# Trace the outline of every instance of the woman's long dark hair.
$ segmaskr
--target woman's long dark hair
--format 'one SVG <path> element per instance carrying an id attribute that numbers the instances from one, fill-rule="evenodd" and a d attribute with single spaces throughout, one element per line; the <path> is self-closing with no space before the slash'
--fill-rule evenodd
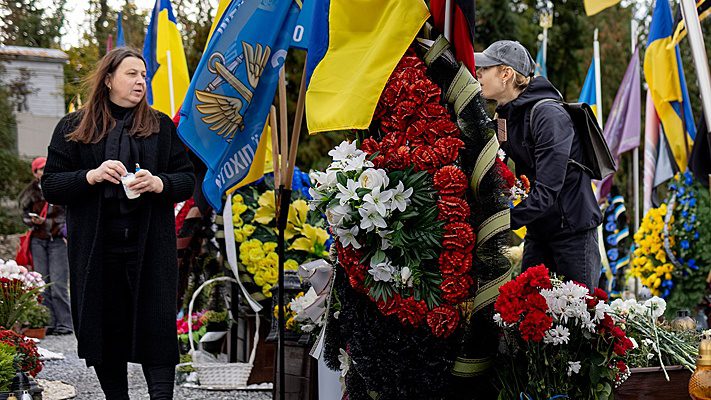
<path id="1" fill-rule="evenodd" d="M 141 53 L 136 49 L 125 47 L 120 47 L 112 50 L 99 60 L 97 68 L 86 79 L 85 84 L 89 90 L 89 100 L 80 111 L 80 122 L 75 130 L 65 136 L 68 140 L 84 143 L 98 143 L 113 128 L 116 123 L 115 119 L 111 116 L 109 90 L 104 80 L 116 70 L 123 60 L 129 57 L 135 57 L 146 63 Z M 158 113 L 149 106 L 145 97 L 135 106 L 132 125 L 129 134 L 139 137 L 147 137 L 159 130 Z"/>

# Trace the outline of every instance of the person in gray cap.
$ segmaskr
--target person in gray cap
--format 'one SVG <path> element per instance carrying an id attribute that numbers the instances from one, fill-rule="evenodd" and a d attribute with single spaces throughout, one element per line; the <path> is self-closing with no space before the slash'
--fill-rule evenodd
<path id="1" fill-rule="evenodd" d="M 498 118 L 506 119 L 507 135 L 500 145 L 514 162 L 517 174 L 527 176 L 531 182 L 531 190 L 528 197 L 511 210 L 511 229 L 526 227 L 523 261 L 523 270 L 541 264 L 567 279 L 583 283 L 592 288 L 597 287 L 601 266 L 596 229 L 603 219 L 591 187 L 591 177 L 573 162 L 582 160 L 581 144 L 569 114 L 559 101 L 563 100 L 558 90 L 543 76 L 534 76 L 535 63 L 529 52 L 519 42 L 504 40 L 493 43 L 481 53 L 475 53 L 477 76 L 482 88 L 482 97 L 496 102 Z M 532 107 L 537 104 L 535 111 L 531 116 Z M 557 100 L 540 102 L 545 99 Z"/>

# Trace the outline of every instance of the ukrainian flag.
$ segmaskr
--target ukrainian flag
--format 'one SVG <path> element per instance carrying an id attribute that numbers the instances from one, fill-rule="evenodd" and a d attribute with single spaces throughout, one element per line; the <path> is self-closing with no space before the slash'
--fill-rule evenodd
<path id="1" fill-rule="evenodd" d="M 595 66 L 594 59 L 590 66 L 580 94 L 578 102 L 581 103 L 585 103 L 589 105 L 597 117 L 598 114 L 597 105 L 596 85 Z"/>
<path id="2" fill-rule="evenodd" d="M 695 136 L 695 127 L 678 46 L 667 46 L 671 43 L 674 29 L 672 15 L 668 0 L 657 1 L 654 11 L 650 28 L 649 39 L 644 61 L 644 71 L 655 108 L 660 119 L 669 145 L 679 168 L 683 172 L 687 167 L 687 158 Z"/>
<path id="3" fill-rule="evenodd" d="M 180 33 L 177 28 L 176 20 L 169 0 L 157 0 L 152 12 L 150 24 L 147 29 L 146 36 L 144 43 L 143 54 L 147 64 L 147 97 L 148 103 L 158 110 L 169 115 L 174 116 L 185 96 L 190 82 L 185 54 Z"/>

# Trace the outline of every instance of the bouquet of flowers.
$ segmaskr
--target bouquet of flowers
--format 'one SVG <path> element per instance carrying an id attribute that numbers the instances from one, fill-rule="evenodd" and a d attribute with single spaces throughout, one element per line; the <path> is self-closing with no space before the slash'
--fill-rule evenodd
<path id="1" fill-rule="evenodd" d="M 357 148 L 355 144 L 345 141 L 328 153 L 334 159 L 325 172 L 314 172 L 317 187 L 311 189 L 312 207 L 325 213 L 330 227 L 336 234 L 339 259 L 353 288 L 375 301 L 382 315 L 396 315 L 402 324 L 416 327 L 426 322 L 436 336 L 449 336 L 458 325 L 459 314 L 454 306 L 468 296 L 473 280 L 468 273 L 472 265 L 471 252 L 474 242 L 473 228 L 466 223 L 470 210 L 463 196 L 467 184 L 464 175 L 457 167 L 449 166 L 438 168 L 433 176 L 419 166 L 388 170 L 376 167 L 374 162 L 367 159 L 368 153 Z M 371 151 L 373 161 L 382 156 L 375 154 L 386 149 L 374 149 L 380 145 L 371 139 L 366 139 L 365 147 Z M 376 161 L 381 165 L 395 162 L 388 157 Z M 409 156 L 408 149 L 399 156 Z"/>
<path id="2" fill-rule="evenodd" d="M 33 340 L 25 337 L 11 330 L 0 330 L 0 342 L 14 347 L 16 356 L 15 359 L 16 369 L 27 373 L 34 377 L 42 370 L 43 364 L 38 353 L 37 346 Z"/>
<path id="3" fill-rule="evenodd" d="M 192 341 L 198 342 L 207 331 L 205 321 L 202 319 L 207 311 L 204 310 L 199 312 L 195 312 L 191 315 L 193 332 L 192 333 Z M 188 323 L 188 316 L 186 315 L 176 320 L 176 328 L 179 342 L 189 350 L 189 345 L 190 335 Z"/>
<path id="4" fill-rule="evenodd" d="M 231 204 L 235 241 L 239 251 L 240 268 L 244 273 L 240 277 L 248 287 L 253 286 L 250 291 L 255 300 L 262 301 L 272 296 L 271 289 L 278 279 L 277 235 L 275 213 L 276 209 L 273 176 L 269 174 L 259 182 L 237 190 L 233 195 Z M 285 234 L 286 246 L 285 270 L 296 270 L 301 263 L 327 257 L 331 242 L 330 235 L 323 227 L 325 223 L 322 214 L 309 211 L 308 201 L 308 175 L 296 169 L 294 175 L 294 184 Z"/>
<path id="5" fill-rule="evenodd" d="M 629 352 L 628 360 L 630 367 L 642 367 L 661 366 L 666 375 L 665 365 L 681 365 L 691 371 L 695 370 L 695 362 L 698 355 L 699 334 L 695 331 L 673 332 L 668 325 L 659 323 L 659 318 L 664 315 L 667 305 L 665 300 L 655 296 L 643 302 L 632 299 L 616 299 L 610 303 L 610 306 L 614 319 L 625 325 L 628 336 L 640 345 Z"/>
<path id="6" fill-rule="evenodd" d="M 6 261 L 0 259 L 0 286 L 2 290 L 0 294 L 0 326 L 7 328 L 12 328 L 15 324 L 25 313 L 28 309 L 36 304 L 41 302 L 41 294 L 44 289 L 45 283 L 39 273 L 32 271 L 28 271 L 26 267 L 20 266 L 13 260 Z"/>
<path id="7" fill-rule="evenodd" d="M 636 347 L 635 342 L 627 336 L 621 322 L 615 319 L 611 309 L 606 303 L 607 294 L 598 288 L 591 292 L 582 284 L 550 278 L 548 269 L 541 265 L 529 269 L 500 288 L 500 294 L 496 302 L 494 319 L 503 330 L 507 352 L 499 369 L 502 386 L 499 398 L 512 399 L 527 395 L 534 399 L 549 399 L 556 395 L 565 395 L 574 399 L 598 399 L 610 397 L 614 385 L 623 382 L 629 375 L 626 359 L 629 351 Z"/>
<path id="8" fill-rule="evenodd" d="M 693 309 L 698 305 L 706 291 L 706 278 L 711 270 L 711 229 L 708 225 L 711 221 L 711 207 L 707 191 L 694 182 L 692 174 L 688 173 L 677 174 L 669 189 L 667 201 L 658 208 L 650 210 L 643 220 L 642 227 L 634 236 L 636 248 L 631 271 L 634 276 L 641 278 L 642 283 L 649 288 L 653 295 L 665 298 L 668 304 L 667 311 L 669 315 L 683 308 Z"/>

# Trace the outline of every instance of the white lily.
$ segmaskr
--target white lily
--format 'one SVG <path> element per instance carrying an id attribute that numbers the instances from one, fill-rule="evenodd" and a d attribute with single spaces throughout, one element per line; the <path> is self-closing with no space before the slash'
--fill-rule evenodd
<path id="1" fill-rule="evenodd" d="M 358 209 L 358 211 L 361 217 L 360 228 L 366 230 L 368 233 L 376 228 L 386 228 L 387 224 L 374 205 L 366 203 L 362 207 Z"/>
<path id="2" fill-rule="evenodd" d="M 346 159 L 360 151 L 357 148 L 355 142 L 343 141 L 337 146 L 328 152 L 328 155 L 331 156 L 334 161 L 338 161 Z"/>
<path id="3" fill-rule="evenodd" d="M 390 190 L 386 190 L 381 192 L 379 188 L 374 188 L 371 193 L 366 194 L 363 198 L 364 203 L 372 204 L 381 216 L 384 217 L 387 215 L 389 202 L 393 195 L 393 192 Z"/>
<path id="4" fill-rule="evenodd" d="M 349 229 L 345 229 L 339 228 L 336 229 L 336 235 L 338 236 L 339 240 L 344 247 L 351 245 L 353 248 L 358 249 L 361 247 L 356 238 L 359 232 L 358 226 L 356 225 Z"/>
<path id="5" fill-rule="evenodd" d="M 410 197 L 413 192 L 413 188 L 408 188 L 406 191 L 402 182 L 399 182 L 396 188 L 391 191 L 393 191 L 392 200 L 392 208 L 397 209 L 402 213 L 411 202 Z"/>
<path id="6" fill-rule="evenodd" d="M 344 205 L 348 203 L 349 200 L 361 200 L 356 192 L 356 190 L 361 187 L 359 183 L 349 178 L 345 187 L 339 183 L 337 184 L 337 188 L 339 192 L 336 197 L 339 201 L 340 205 Z"/>

